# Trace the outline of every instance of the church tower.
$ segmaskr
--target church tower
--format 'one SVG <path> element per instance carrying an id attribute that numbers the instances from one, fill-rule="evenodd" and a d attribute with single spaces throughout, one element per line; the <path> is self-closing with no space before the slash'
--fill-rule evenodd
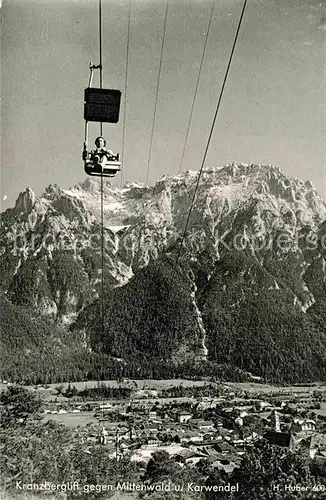
<path id="1" fill-rule="evenodd" d="M 271 429 L 275 431 L 276 432 L 281 432 L 279 415 L 278 414 L 276 410 L 273 410 L 272 414 L 271 415 Z"/>

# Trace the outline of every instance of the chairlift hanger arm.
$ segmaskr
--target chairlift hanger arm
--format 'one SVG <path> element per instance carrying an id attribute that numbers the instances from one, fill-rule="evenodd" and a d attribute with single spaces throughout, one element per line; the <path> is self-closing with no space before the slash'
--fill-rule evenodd
<path id="1" fill-rule="evenodd" d="M 91 62 L 89 66 L 91 71 L 95 69 L 102 69 L 102 64 L 95 65 L 94 66 Z"/>
<path id="2" fill-rule="evenodd" d="M 93 76 L 93 71 L 99 69 L 101 72 L 102 68 L 102 64 L 94 65 L 91 62 L 89 65 L 90 70 L 90 74 L 89 83 L 88 87 L 91 88 Z"/>

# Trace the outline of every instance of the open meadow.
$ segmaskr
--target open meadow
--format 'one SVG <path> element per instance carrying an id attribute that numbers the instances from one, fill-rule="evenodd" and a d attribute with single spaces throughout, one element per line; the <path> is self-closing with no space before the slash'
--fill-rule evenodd
<path id="1" fill-rule="evenodd" d="M 319 391 L 326 394 L 326 384 L 319 382 L 312 385 L 292 386 L 277 386 L 266 384 L 257 383 L 251 382 L 227 382 L 224 384 L 231 388 L 252 393 L 253 394 L 265 393 L 266 394 L 270 393 L 273 394 L 280 393 L 286 395 L 291 395 L 295 396 L 295 394 L 302 396 L 311 394 L 315 391 Z"/>

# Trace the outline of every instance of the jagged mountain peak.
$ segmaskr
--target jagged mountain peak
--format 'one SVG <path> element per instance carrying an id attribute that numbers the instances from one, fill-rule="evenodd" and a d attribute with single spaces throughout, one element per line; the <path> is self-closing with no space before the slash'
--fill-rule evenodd
<path id="1" fill-rule="evenodd" d="M 210 218 L 215 221 L 255 204 L 256 214 L 291 219 L 293 224 L 315 224 L 326 219 L 326 205 L 310 182 L 305 182 L 285 176 L 278 166 L 266 165 L 234 163 L 221 167 L 204 167 L 199 184 L 190 225 L 198 224 L 198 218 L 206 220 Z M 103 202 L 105 226 L 110 227 L 128 226 L 143 222 L 149 225 L 173 224 L 181 229 L 187 216 L 199 175 L 199 171 L 187 171 L 178 175 L 165 175 L 151 187 L 141 183 L 127 183 L 122 187 L 114 187 L 105 180 L 103 184 Z M 62 189 L 54 183 L 48 187 L 40 198 L 29 188 L 19 195 L 14 209 L 9 209 L 4 213 L 7 226 L 11 219 L 16 222 L 22 217 L 31 212 L 35 215 L 46 212 L 50 215 L 61 214 L 69 221 L 80 221 L 88 226 L 94 219 L 100 221 L 101 203 L 101 186 L 99 180 L 88 179 L 70 189 Z"/>
<path id="2" fill-rule="evenodd" d="M 27 187 L 24 191 L 20 193 L 16 201 L 14 209 L 17 212 L 28 212 L 34 207 L 37 200 L 37 196 L 36 195 L 30 187 Z"/>
<path id="3" fill-rule="evenodd" d="M 280 232 L 291 235 L 294 249 L 298 249 L 300 238 L 311 230 L 317 234 L 322 223 L 326 218 L 326 206 L 310 182 L 305 182 L 285 176 L 278 167 L 267 165 L 234 163 L 221 167 L 208 167 L 203 170 L 192 212 L 189 218 L 183 256 L 187 260 L 189 255 L 195 257 L 208 249 L 215 259 L 220 259 L 221 242 L 237 237 L 261 243 L 269 238 L 276 238 Z M 116 187 L 105 181 L 103 187 L 104 226 L 106 246 L 106 266 L 114 284 L 122 284 L 129 280 L 136 270 L 146 266 L 163 252 L 175 247 L 184 231 L 198 178 L 199 171 L 187 171 L 177 175 L 165 175 L 152 186 L 128 181 L 123 187 Z M 70 189 L 62 189 L 54 184 L 50 185 L 39 198 L 29 188 L 18 196 L 15 208 L 6 211 L 2 216 L 4 224 L 3 238 L 7 256 L 17 249 L 13 244 L 13 232 L 24 235 L 25 242 L 13 260 L 13 268 L 17 274 L 22 264 L 45 254 L 50 264 L 56 252 L 62 252 L 62 241 L 69 242 L 64 248 L 73 251 L 75 260 L 86 266 L 81 250 L 90 247 L 95 256 L 100 253 L 101 187 L 99 180 L 88 179 Z M 91 288 L 97 279 L 96 272 L 90 282 Z M 263 260 L 262 250 L 256 258 Z M 303 266 L 308 257 L 302 257 Z M 255 254 L 255 248 L 250 249 Z"/>
<path id="4" fill-rule="evenodd" d="M 285 176 L 278 166 L 266 165 L 234 163 L 221 167 L 208 167 L 203 169 L 197 192 L 196 203 L 198 208 L 202 205 L 215 205 L 214 211 L 220 206 L 229 207 L 229 211 L 240 209 L 245 204 L 257 199 L 262 210 L 264 203 L 266 210 L 299 212 L 304 220 L 323 219 L 326 213 L 325 204 L 309 181 L 305 182 Z M 108 225 L 123 225 L 139 219 L 150 219 L 150 212 L 152 208 L 156 212 L 158 206 L 162 205 L 162 198 L 169 199 L 168 203 L 163 203 L 165 210 L 172 211 L 176 209 L 182 219 L 185 215 L 190 205 L 193 190 L 197 183 L 199 172 L 190 170 L 177 175 L 165 175 L 151 187 L 141 183 L 127 183 L 122 187 L 113 187 L 109 182 L 104 182 L 103 190 L 105 218 L 109 219 Z M 65 190 L 66 194 L 78 197 L 96 217 L 100 218 L 100 183 L 92 179 L 80 184 L 69 190 Z M 170 214 L 166 214 L 168 219 L 171 219 Z"/>
<path id="5" fill-rule="evenodd" d="M 111 331 L 110 352 L 117 353 L 121 348 L 115 334 L 124 339 L 127 331 L 132 347 L 137 326 L 136 346 L 140 345 L 144 329 L 151 335 L 153 324 L 161 347 L 161 324 L 156 320 L 158 308 L 162 318 L 166 318 L 166 304 L 162 298 L 162 285 L 169 296 L 172 283 L 179 299 L 174 311 L 175 294 L 169 302 L 174 319 L 171 325 L 176 335 L 172 353 L 177 365 L 182 357 L 194 356 L 231 363 L 236 359 L 239 367 L 261 374 L 260 344 L 266 354 L 263 363 L 276 379 L 284 362 L 283 353 L 289 347 L 292 331 L 299 357 L 308 358 L 310 368 L 305 377 L 318 377 L 323 369 L 312 369 L 325 328 L 326 238 L 326 205 L 310 182 L 287 177 L 277 166 L 234 163 L 222 167 L 208 167 L 203 169 L 195 199 L 194 194 L 198 181 L 199 171 L 187 171 L 177 175 L 165 175 L 152 186 L 133 182 L 117 188 L 108 182 L 103 183 L 104 228 L 101 228 L 101 186 L 97 179 L 88 179 L 69 190 L 51 184 L 39 198 L 29 188 L 19 195 L 15 207 L 2 214 L 2 252 L 0 256 L 0 270 L 3 279 L 2 286 L 11 302 L 37 311 L 58 322 L 71 323 L 82 313 L 82 330 L 86 337 L 92 330 L 95 336 L 93 348 L 98 344 L 97 317 L 102 274 L 107 297 L 122 297 L 122 305 L 117 322 L 109 321 L 102 342 L 106 343 L 106 334 Z M 282 347 L 276 368 L 270 369 L 270 338 Z M 308 354 L 302 345 L 306 335 L 314 347 Z M 297 370 L 302 370 L 301 362 L 294 365 L 291 377 L 295 380 Z M 115 319 L 117 306 L 107 310 Z M 324 360 L 321 353 L 317 365 L 321 367 Z M 152 314 L 152 323 L 148 324 L 149 310 Z M 193 209 L 189 218 L 189 209 L 194 199 Z M 289 366 L 294 363 L 289 351 Z M 244 340 L 248 343 L 244 352 L 242 348 Z M 120 357 L 128 356 L 123 348 Z M 94 314 L 87 320 L 90 310 Z"/>
<path id="6" fill-rule="evenodd" d="M 58 195 L 63 192 L 62 191 L 62 190 L 56 183 L 52 183 L 46 188 L 44 193 L 43 196 L 47 196 L 49 197 Z"/>

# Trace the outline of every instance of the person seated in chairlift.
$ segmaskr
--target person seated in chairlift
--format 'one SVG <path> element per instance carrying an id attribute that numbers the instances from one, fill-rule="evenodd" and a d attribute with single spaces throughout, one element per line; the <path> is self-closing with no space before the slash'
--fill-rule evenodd
<path id="1" fill-rule="evenodd" d="M 113 155 L 113 154 L 112 150 L 110 150 L 106 149 L 106 143 L 105 139 L 101 136 L 100 136 L 95 139 L 95 144 L 96 148 L 94 152 L 93 151 L 93 155 L 92 159 L 94 163 L 94 165 L 98 164 L 105 165 L 106 161 L 111 159 Z"/>
<path id="2" fill-rule="evenodd" d="M 105 139 L 101 136 L 96 138 L 95 143 L 96 149 L 88 153 L 87 148 L 87 142 L 84 142 L 83 154 L 82 156 L 84 161 L 92 162 L 94 166 L 98 165 L 105 166 L 106 160 L 111 160 L 114 155 L 112 151 L 106 149 L 106 143 Z"/>

